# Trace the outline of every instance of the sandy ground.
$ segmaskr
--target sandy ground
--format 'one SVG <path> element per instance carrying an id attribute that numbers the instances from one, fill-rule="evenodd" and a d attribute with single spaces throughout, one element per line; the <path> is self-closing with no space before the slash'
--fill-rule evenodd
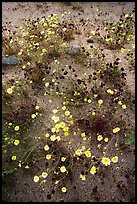
<path id="1" fill-rule="evenodd" d="M 7 180 L 4 184 L 7 185 L 12 186 L 12 194 L 10 197 L 9 201 L 26 202 L 54 202 L 58 201 L 71 202 L 97 202 L 102 201 L 113 202 L 134 202 L 135 193 L 134 192 L 134 166 L 135 162 L 134 153 L 134 148 L 129 148 L 124 151 L 122 158 L 120 162 L 121 168 L 118 173 L 116 170 L 111 173 L 107 170 L 103 177 L 98 175 L 96 179 L 90 177 L 87 182 L 80 181 L 77 179 L 77 175 L 80 170 L 81 166 L 73 168 L 73 177 L 68 183 L 68 194 L 63 194 L 58 190 L 53 194 L 51 193 L 52 189 L 52 184 L 47 183 L 47 187 L 44 191 L 35 184 L 32 180 L 34 173 L 39 171 L 40 167 L 38 167 L 34 170 L 35 172 L 28 172 L 21 169 Z M 74 21 L 79 21 L 80 19 L 84 19 L 87 25 L 81 26 L 81 30 L 82 34 L 73 41 L 81 44 L 88 48 L 89 45 L 86 42 L 86 31 L 96 30 L 99 25 L 101 30 L 102 21 L 110 19 L 110 20 L 117 21 L 122 12 L 133 12 L 136 3 L 125 2 L 120 3 L 108 3 L 104 2 L 96 3 L 87 2 L 80 3 L 80 8 L 74 9 L 72 5 L 68 6 L 61 2 L 16 2 L 2 2 L 2 26 L 7 25 L 9 29 L 14 30 L 16 26 L 20 26 L 19 25 L 18 19 L 27 18 L 35 19 L 35 18 L 43 16 L 47 16 L 53 13 L 55 13 L 59 15 L 65 11 L 70 11 L 71 13 L 70 18 Z M 127 75 L 127 83 L 130 90 L 134 98 L 135 90 L 135 85 L 134 72 L 127 69 L 126 71 Z M 129 118 L 134 130 L 135 124 L 134 115 L 134 111 L 131 111 Z M 35 134 L 39 131 L 35 129 Z M 39 104 L 42 99 L 39 98 Z M 40 129 L 43 131 L 45 129 Z"/>

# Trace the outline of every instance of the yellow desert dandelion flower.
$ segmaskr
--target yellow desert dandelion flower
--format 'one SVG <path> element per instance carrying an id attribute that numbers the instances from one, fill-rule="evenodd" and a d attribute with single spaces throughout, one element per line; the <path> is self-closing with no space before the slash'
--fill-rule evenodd
<path id="1" fill-rule="evenodd" d="M 32 114 L 31 117 L 33 119 L 37 116 L 34 114 Z"/>
<path id="2" fill-rule="evenodd" d="M 39 106 L 36 106 L 35 109 L 38 110 L 39 108 Z"/>
<path id="3" fill-rule="evenodd" d="M 63 167 L 60 167 L 60 171 L 63 173 L 67 171 L 65 166 L 61 166 Z"/>
<path id="4" fill-rule="evenodd" d="M 68 116 L 70 115 L 70 112 L 69 111 L 65 111 L 65 115 Z"/>
<path id="5" fill-rule="evenodd" d="M 81 149 L 77 149 L 75 152 L 76 155 L 80 156 L 82 153 Z"/>
<path id="6" fill-rule="evenodd" d="M 126 105 L 124 103 L 122 106 L 123 109 L 126 109 Z"/>
<path id="7" fill-rule="evenodd" d="M 46 159 L 50 160 L 51 158 L 51 154 L 47 154 L 46 157 Z"/>
<path id="8" fill-rule="evenodd" d="M 103 102 L 103 100 L 101 99 L 98 100 L 99 105 L 101 105 Z"/>
<path id="9" fill-rule="evenodd" d="M 104 138 L 104 141 L 107 142 L 108 142 L 108 138 Z"/>
<path id="10" fill-rule="evenodd" d="M 84 182 L 86 178 L 86 175 L 84 175 L 80 174 L 80 177 Z"/>
<path id="11" fill-rule="evenodd" d="M 103 157 L 101 161 L 102 161 L 102 163 L 106 166 L 110 165 L 110 161 L 111 162 L 109 158 L 105 157 Z"/>
<path id="12" fill-rule="evenodd" d="M 87 156 L 85 157 L 91 157 L 91 152 L 88 150 L 83 153 Z"/>
<path id="13" fill-rule="evenodd" d="M 51 141 L 55 141 L 56 139 L 56 135 L 52 135 L 50 138 Z"/>
<path id="14" fill-rule="evenodd" d="M 66 106 L 64 106 L 63 105 L 62 110 L 66 110 Z"/>
<path id="15" fill-rule="evenodd" d="M 125 50 L 124 48 L 121 48 L 121 49 L 122 54 Z"/>
<path id="16" fill-rule="evenodd" d="M 19 140 L 15 140 L 14 142 L 14 146 L 15 144 L 16 146 L 21 142 Z"/>
<path id="17" fill-rule="evenodd" d="M 125 14 L 125 18 L 127 18 L 129 15 L 130 14 Z"/>
<path id="18" fill-rule="evenodd" d="M 12 94 L 13 91 L 12 88 L 8 88 L 7 91 L 8 94 Z"/>
<path id="19" fill-rule="evenodd" d="M 16 156 L 12 156 L 12 160 L 16 160 Z"/>
<path id="20" fill-rule="evenodd" d="M 94 166 L 92 166 L 90 170 L 90 173 L 94 175 L 96 172 L 96 167 Z"/>
<path id="21" fill-rule="evenodd" d="M 59 120 L 59 117 L 55 116 L 52 116 L 52 121 L 53 119 L 56 124 Z"/>
<path id="22" fill-rule="evenodd" d="M 59 110 L 55 109 L 54 108 L 53 113 L 57 113 L 58 111 Z"/>
<path id="23" fill-rule="evenodd" d="M 64 131 L 68 131 L 69 129 L 69 127 L 64 127 L 63 129 Z"/>
<path id="24" fill-rule="evenodd" d="M 37 183 L 39 181 L 39 177 L 38 176 L 34 176 L 33 181 Z"/>
<path id="25" fill-rule="evenodd" d="M 66 187 L 62 187 L 61 190 L 64 194 L 65 193 L 67 192 L 67 188 Z"/>
<path id="26" fill-rule="evenodd" d="M 92 113 L 93 116 L 96 114 L 94 110 Z"/>
<path id="27" fill-rule="evenodd" d="M 14 130 L 17 131 L 19 130 L 19 126 L 15 126 Z"/>
<path id="28" fill-rule="evenodd" d="M 63 163 L 66 159 L 66 157 L 61 157 L 61 161 L 63 161 Z"/>
<path id="29" fill-rule="evenodd" d="M 67 136 L 70 134 L 66 131 L 65 133 L 64 131 L 64 135 Z"/>
<path id="30" fill-rule="evenodd" d="M 51 129 L 52 134 L 53 133 L 56 132 L 56 128 L 54 127 L 52 128 Z"/>
<path id="31" fill-rule="evenodd" d="M 60 125 L 61 128 L 64 128 L 65 127 L 65 123 L 63 122 L 61 122 Z"/>
<path id="32" fill-rule="evenodd" d="M 45 178 L 49 175 L 45 172 L 43 172 L 42 175 L 43 178 Z"/>
<path id="33" fill-rule="evenodd" d="M 45 137 L 49 137 L 49 133 L 45 133 Z"/>
<path id="34" fill-rule="evenodd" d="M 90 34 L 95 35 L 95 32 L 93 31 L 90 32 L 92 33 Z"/>
<path id="35" fill-rule="evenodd" d="M 113 129 L 113 133 L 116 133 L 120 131 L 120 129 L 121 128 L 117 127 Z"/>
<path id="36" fill-rule="evenodd" d="M 48 151 L 49 150 L 49 146 L 47 145 L 45 145 L 44 148 L 45 151 Z"/>
<path id="37" fill-rule="evenodd" d="M 84 137 L 86 136 L 85 133 L 81 133 L 81 136 Z"/>
<path id="38" fill-rule="evenodd" d="M 114 156 L 111 160 L 113 163 L 117 163 L 118 161 L 118 156 Z"/>
<path id="39" fill-rule="evenodd" d="M 98 135 L 97 138 L 98 141 L 101 141 L 103 139 L 102 135 Z"/>
<path id="40" fill-rule="evenodd" d="M 118 101 L 118 104 L 121 105 L 122 105 L 122 101 Z"/>
<path id="41" fill-rule="evenodd" d="M 109 90 L 108 88 L 107 93 L 114 94 L 114 90 L 113 92 L 110 88 Z"/>

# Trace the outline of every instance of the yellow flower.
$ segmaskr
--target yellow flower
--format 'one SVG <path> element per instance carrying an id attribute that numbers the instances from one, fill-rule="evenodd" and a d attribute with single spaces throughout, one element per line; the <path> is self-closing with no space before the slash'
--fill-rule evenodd
<path id="1" fill-rule="evenodd" d="M 82 150 L 85 150 L 87 148 L 84 146 L 82 146 Z"/>
<path id="2" fill-rule="evenodd" d="M 49 150 L 49 146 L 47 145 L 45 145 L 44 148 L 45 151 L 48 151 Z"/>
<path id="3" fill-rule="evenodd" d="M 86 177 L 86 175 L 84 175 L 80 174 L 80 178 L 85 181 Z"/>
<path id="4" fill-rule="evenodd" d="M 68 131 L 69 129 L 69 127 L 64 127 L 63 129 L 64 131 Z"/>
<path id="5" fill-rule="evenodd" d="M 51 141 L 55 141 L 56 139 L 56 135 L 52 135 L 50 138 Z"/>
<path id="6" fill-rule="evenodd" d="M 65 161 L 67 159 L 65 157 L 61 157 L 61 161 Z"/>
<path id="7" fill-rule="evenodd" d="M 91 157 L 91 152 L 88 150 L 83 153 L 87 156 L 85 157 Z"/>
<path id="8" fill-rule="evenodd" d="M 94 98 L 95 98 L 99 95 L 96 94 L 94 94 Z"/>
<path id="9" fill-rule="evenodd" d="M 98 100 L 99 105 L 101 105 L 103 102 L 103 100 L 101 99 Z"/>
<path id="10" fill-rule="evenodd" d="M 48 51 L 46 49 L 42 49 L 42 53 L 46 53 Z"/>
<path id="11" fill-rule="evenodd" d="M 122 54 L 125 50 L 124 48 L 121 48 L 121 49 Z"/>
<path id="12" fill-rule="evenodd" d="M 34 176 L 33 180 L 34 182 L 38 182 L 39 181 L 39 177 L 38 176 Z"/>
<path id="13" fill-rule="evenodd" d="M 103 139 L 102 135 L 98 135 L 97 140 L 100 141 Z"/>
<path id="14" fill-rule="evenodd" d="M 15 144 L 16 146 L 21 142 L 19 140 L 15 140 L 14 142 L 14 146 Z"/>
<path id="15" fill-rule="evenodd" d="M 82 153 L 81 149 L 77 149 L 75 152 L 76 155 L 80 156 Z"/>
<path id="16" fill-rule="evenodd" d="M 67 136 L 70 134 L 68 132 L 64 132 L 64 135 Z"/>
<path id="17" fill-rule="evenodd" d="M 122 106 L 123 109 L 126 109 L 126 105 L 124 103 Z"/>
<path id="18" fill-rule="evenodd" d="M 29 169 L 29 168 L 28 164 L 26 167 L 25 165 L 25 169 Z"/>
<path id="19" fill-rule="evenodd" d="M 107 93 L 114 94 L 114 90 L 113 92 L 110 88 L 109 90 L 108 88 Z"/>
<path id="20" fill-rule="evenodd" d="M 19 56 L 22 55 L 22 51 L 21 50 L 18 54 Z"/>
<path id="21" fill-rule="evenodd" d="M 48 160 L 51 159 L 51 154 L 47 154 L 46 156 L 46 160 L 47 158 Z"/>
<path id="22" fill-rule="evenodd" d="M 94 110 L 92 113 L 93 116 L 96 114 Z"/>
<path id="23" fill-rule="evenodd" d="M 53 134 L 56 130 L 57 129 L 53 127 L 52 129 L 51 127 L 51 131 Z"/>
<path id="24" fill-rule="evenodd" d="M 31 117 L 33 119 L 37 116 L 34 114 L 32 114 Z"/>
<path id="25" fill-rule="evenodd" d="M 88 103 L 91 103 L 91 101 L 92 100 L 88 99 Z"/>
<path id="26" fill-rule="evenodd" d="M 86 136 L 85 133 L 81 133 L 81 136 L 84 137 Z"/>
<path id="27" fill-rule="evenodd" d="M 125 18 L 127 18 L 129 15 L 130 14 L 125 14 Z"/>
<path id="28" fill-rule="evenodd" d="M 118 161 L 118 156 L 116 156 L 111 159 L 111 160 L 113 163 L 117 163 Z"/>
<path id="29" fill-rule="evenodd" d="M 63 105 L 62 110 L 66 110 L 66 106 L 64 106 Z"/>
<path id="30" fill-rule="evenodd" d="M 120 131 L 120 129 L 121 128 L 117 127 L 113 129 L 113 133 L 116 133 Z"/>
<path id="31" fill-rule="evenodd" d="M 61 122 L 60 125 L 61 128 L 64 128 L 65 127 L 65 123 L 63 122 Z"/>
<path id="32" fill-rule="evenodd" d="M 16 160 L 16 156 L 12 156 L 12 160 Z"/>
<path id="33" fill-rule="evenodd" d="M 111 162 L 109 158 L 105 157 L 102 158 L 102 163 L 106 166 L 110 165 L 110 161 Z"/>
<path id="34" fill-rule="evenodd" d="M 62 139 L 60 138 L 62 137 L 58 136 L 56 137 L 57 141 L 60 141 Z"/>
<path id="35" fill-rule="evenodd" d="M 63 187 L 62 186 L 61 191 L 65 193 L 67 190 L 67 188 L 65 187 Z"/>
<path id="36" fill-rule="evenodd" d="M 48 137 L 49 137 L 49 133 L 45 133 L 45 136 Z"/>
<path id="37" fill-rule="evenodd" d="M 20 130 L 19 129 L 19 126 L 17 126 L 13 129 L 16 131 Z"/>
<path id="38" fill-rule="evenodd" d="M 84 98 L 84 102 L 88 101 L 87 100 L 87 98 Z"/>
<path id="39" fill-rule="evenodd" d="M 45 178 L 49 175 L 45 172 L 43 172 L 42 175 L 43 178 Z"/>
<path id="40" fill-rule="evenodd" d="M 104 141 L 107 142 L 108 142 L 108 138 L 104 138 Z"/>
<path id="41" fill-rule="evenodd" d="M 120 101 L 117 102 L 119 103 L 117 104 L 122 105 L 122 102 Z"/>
<path id="42" fill-rule="evenodd" d="M 9 123 L 9 126 L 12 126 L 12 123 Z"/>
<path id="43" fill-rule="evenodd" d="M 90 170 L 90 173 L 94 175 L 96 172 L 96 167 L 94 166 L 92 166 Z"/>
<path id="44" fill-rule="evenodd" d="M 7 91 L 8 94 L 12 94 L 13 91 L 12 88 L 8 88 Z"/>
<path id="45" fill-rule="evenodd" d="M 61 128 L 60 127 L 60 124 L 56 124 L 55 127 L 57 129 Z"/>
<path id="46" fill-rule="evenodd" d="M 61 172 L 63 173 L 67 171 L 65 166 L 62 166 L 60 169 Z"/>
<path id="47" fill-rule="evenodd" d="M 54 108 L 53 113 L 57 113 L 58 111 L 59 110 L 55 109 Z"/>
<path id="48" fill-rule="evenodd" d="M 69 111 L 65 111 L 65 115 L 68 116 L 70 115 L 70 112 Z"/>
<path id="49" fill-rule="evenodd" d="M 56 124 L 59 120 L 59 117 L 55 116 L 52 116 L 52 121 L 53 119 Z"/>
<path id="50" fill-rule="evenodd" d="M 35 109 L 38 110 L 39 108 L 39 106 L 36 106 Z"/>
<path id="51" fill-rule="evenodd" d="M 90 32 L 92 33 L 90 34 L 95 35 L 95 32 L 93 31 Z"/>

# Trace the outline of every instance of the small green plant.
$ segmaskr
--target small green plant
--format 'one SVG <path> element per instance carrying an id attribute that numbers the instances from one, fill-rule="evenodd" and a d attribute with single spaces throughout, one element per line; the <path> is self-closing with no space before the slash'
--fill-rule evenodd
<path id="1" fill-rule="evenodd" d="M 126 132 L 125 135 L 125 143 L 129 145 L 134 144 L 135 144 L 135 132 L 131 131 L 130 132 Z"/>

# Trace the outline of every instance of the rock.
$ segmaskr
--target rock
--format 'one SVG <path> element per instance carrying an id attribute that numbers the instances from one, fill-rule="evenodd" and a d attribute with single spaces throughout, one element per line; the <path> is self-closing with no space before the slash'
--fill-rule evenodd
<path id="1" fill-rule="evenodd" d="M 66 54 L 72 55 L 76 55 L 80 54 L 81 50 L 81 49 L 80 45 L 69 45 L 65 47 L 64 50 Z"/>
<path id="2" fill-rule="evenodd" d="M 12 65 L 19 64 L 20 60 L 20 59 L 14 56 L 8 56 L 10 57 L 6 57 L 2 58 L 2 64 L 8 65 Z"/>

